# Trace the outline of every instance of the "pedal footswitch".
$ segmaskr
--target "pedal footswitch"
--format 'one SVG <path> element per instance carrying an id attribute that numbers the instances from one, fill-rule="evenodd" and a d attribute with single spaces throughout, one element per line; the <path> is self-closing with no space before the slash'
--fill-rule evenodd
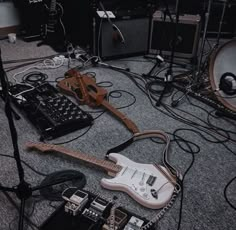
<path id="1" fill-rule="evenodd" d="M 125 230 L 140 230 L 141 226 L 143 225 L 144 221 L 136 217 L 132 216 L 127 224 L 124 229 Z"/>
<path id="2" fill-rule="evenodd" d="M 103 214 L 106 208 L 108 207 L 109 203 L 109 202 L 99 197 L 96 197 L 90 205 L 90 207 L 85 209 L 82 214 L 87 218 L 95 222 L 97 222 Z"/>

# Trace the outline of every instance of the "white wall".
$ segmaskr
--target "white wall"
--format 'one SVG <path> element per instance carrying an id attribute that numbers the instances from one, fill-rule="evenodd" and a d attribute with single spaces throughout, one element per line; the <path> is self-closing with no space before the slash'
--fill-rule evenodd
<path id="1" fill-rule="evenodd" d="M 6 2 L 0 2 L 0 28 L 10 27 L 11 26 L 15 26 L 20 24 L 19 15 L 17 10 L 14 6 L 12 2 L 8 1 Z"/>

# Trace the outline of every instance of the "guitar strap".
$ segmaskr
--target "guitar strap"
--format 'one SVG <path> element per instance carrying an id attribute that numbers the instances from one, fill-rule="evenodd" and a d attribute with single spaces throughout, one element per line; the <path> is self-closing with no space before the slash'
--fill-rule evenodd
<path id="1" fill-rule="evenodd" d="M 160 130 L 150 130 L 142 132 L 138 133 L 135 133 L 131 138 L 124 142 L 108 150 L 106 154 L 106 159 L 110 155 L 108 154 L 116 152 L 114 153 L 120 152 L 129 146 L 134 142 L 138 140 L 149 138 L 158 138 L 162 140 L 166 143 L 166 145 L 163 151 L 163 163 L 166 168 L 173 177 L 176 178 L 180 179 L 180 175 L 178 171 L 171 165 L 170 164 L 168 160 L 168 155 L 170 140 L 169 136 L 164 132 Z M 152 165 L 156 166 L 159 165 L 155 163 Z"/>

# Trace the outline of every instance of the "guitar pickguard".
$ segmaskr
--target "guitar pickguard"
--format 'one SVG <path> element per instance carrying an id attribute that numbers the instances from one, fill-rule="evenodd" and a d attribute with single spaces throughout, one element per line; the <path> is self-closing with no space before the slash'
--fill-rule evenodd
<path id="1" fill-rule="evenodd" d="M 123 167 L 123 168 L 114 178 L 110 179 L 102 179 L 101 184 L 104 188 L 112 190 L 117 190 L 125 192 L 128 194 L 139 203 L 148 208 L 157 209 L 165 206 L 170 199 L 172 195 L 174 190 L 174 186 L 154 165 L 148 164 L 142 164 L 136 163 L 132 161 L 124 156 L 112 152 L 109 156 L 110 159 L 117 162 L 117 164 Z M 167 173 L 169 172 L 163 167 L 161 168 Z"/>

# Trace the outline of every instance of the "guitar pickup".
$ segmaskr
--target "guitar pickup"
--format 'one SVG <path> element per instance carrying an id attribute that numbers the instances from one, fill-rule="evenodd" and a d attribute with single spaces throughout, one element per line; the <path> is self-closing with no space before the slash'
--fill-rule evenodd
<path id="1" fill-rule="evenodd" d="M 155 183 L 156 179 L 157 178 L 153 176 L 149 176 L 149 177 L 146 183 L 151 186 Z"/>

